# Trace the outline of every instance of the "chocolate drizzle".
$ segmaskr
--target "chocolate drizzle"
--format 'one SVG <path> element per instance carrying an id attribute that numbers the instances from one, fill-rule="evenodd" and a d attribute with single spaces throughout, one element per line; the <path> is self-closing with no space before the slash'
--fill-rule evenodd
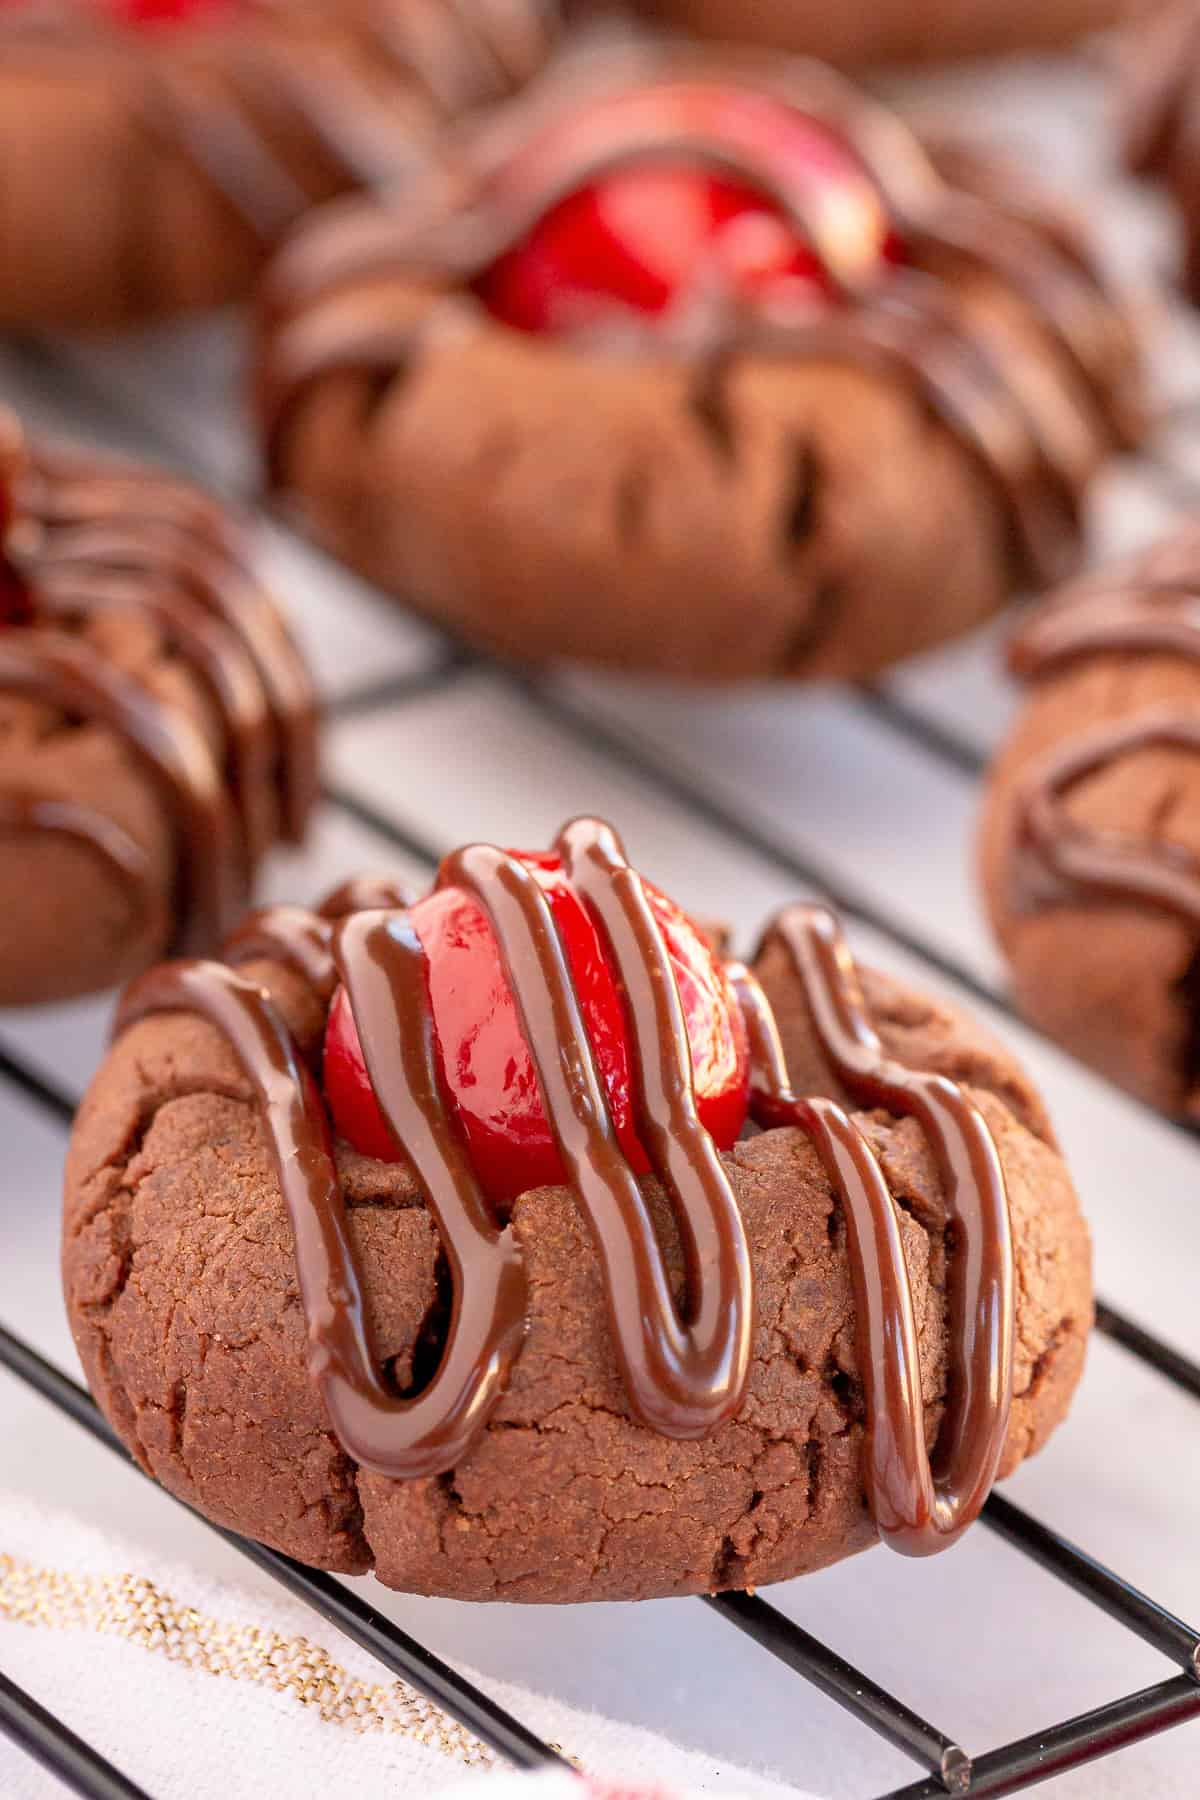
<path id="1" fill-rule="evenodd" d="M 740 354 L 845 361 L 875 369 L 911 384 L 987 475 L 1005 503 L 1024 575 L 1043 582 L 1059 578 L 1078 541 L 1081 496 L 1099 451 L 1135 442 L 1141 424 L 1127 385 L 1134 354 L 1128 324 L 1094 269 L 1057 222 L 1040 216 L 1014 184 L 1010 204 L 995 199 L 1006 186 L 992 175 L 987 198 L 950 186 L 906 127 L 819 66 L 797 65 L 787 77 L 751 58 L 736 59 L 732 69 L 677 57 L 667 68 L 640 63 L 615 94 L 652 88 L 652 78 L 733 82 L 744 67 L 750 91 L 780 100 L 839 135 L 863 167 L 862 182 L 908 249 L 911 266 L 870 277 L 837 215 L 815 203 L 809 186 L 742 149 L 680 132 L 673 120 L 644 122 L 607 142 L 589 136 L 581 153 L 541 144 L 537 102 L 530 98 L 477 144 L 465 178 L 447 181 L 423 203 L 409 194 L 394 204 L 363 202 L 301 233 L 278 259 L 267 283 L 257 401 L 269 475 L 281 481 L 289 419 L 311 384 L 333 372 L 394 373 L 446 327 L 482 329 L 486 315 L 471 296 L 477 280 L 565 196 L 616 167 L 662 158 L 698 162 L 761 191 L 816 252 L 839 304 L 819 318 L 787 325 L 757 318 L 731 295 L 697 291 L 672 319 L 630 319 L 578 335 L 581 349 L 658 357 L 682 354 L 707 365 Z M 1042 347 L 1019 341 L 958 301 L 958 277 L 985 275 L 1022 300 L 1061 365 L 1057 384 L 1046 383 Z"/>
<path id="2" fill-rule="evenodd" d="M 455 1302 L 443 1357 L 431 1382 L 415 1400 L 402 1399 L 388 1388 L 371 1357 L 363 1297 L 324 1114 L 310 1074 L 263 991 L 218 963 L 166 963 L 133 983 L 117 1016 L 118 1031 L 149 1012 L 195 1010 L 222 1030 L 259 1095 L 294 1238 L 297 1275 L 308 1327 L 310 1372 L 325 1398 L 335 1429 L 346 1450 L 365 1466 L 408 1478 L 437 1473 L 462 1457 L 501 1392 L 504 1376 L 519 1347 L 524 1318 L 525 1282 L 514 1237 L 490 1219 L 441 1101 L 423 992 L 422 952 L 400 918 L 365 913 L 351 918 L 356 999 L 363 1008 L 363 1044 L 394 1059 L 380 1100 L 402 1138 L 438 1225 L 455 1282 Z M 380 937 L 387 939 L 383 962 L 379 961 Z"/>
<path id="3" fill-rule="evenodd" d="M 934 1150 L 949 1213 L 949 1373 L 946 1408 L 932 1462 L 927 1452 L 916 1325 L 897 1212 L 877 1156 L 841 1106 L 827 1099 L 798 1099 L 792 1092 L 770 1009 L 749 970 L 734 975 L 752 1035 L 752 1115 L 765 1127 L 793 1125 L 809 1134 L 842 1207 L 855 1300 L 859 1364 L 866 1394 L 867 1426 L 865 1477 L 872 1512 L 882 1537 L 905 1554 L 925 1555 L 951 1545 L 977 1516 L 995 1477 L 1005 1442 L 1012 1392 L 1015 1276 L 1004 1176 L 995 1142 L 981 1113 L 958 1084 L 939 1074 L 910 1070 L 890 1059 L 868 1019 L 858 976 L 834 915 L 822 906 L 795 906 L 778 915 L 767 936 L 783 945 L 804 990 L 818 1042 L 839 1081 L 859 1105 L 917 1119 Z"/>
<path id="4" fill-rule="evenodd" d="M 0 793 L 0 839 L 55 832 L 82 845 L 99 860 L 124 894 L 134 921 L 134 930 L 158 938 L 164 934 L 163 901 L 150 884 L 145 851 L 111 819 L 69 798 L 7 790 Z"/>
<path id="5" fill-rule="evenodd" d="M 225 961 L 233 967 L 264 959 L 286 964 L 304 979 L 321 1002 L 328 1006 L 336 989 L 338 978 L 332 951 L 329 920 L 300 907 L 280 905 L 252 913 L 226 940 L 223 951 Z"/>
<path id="6" fill-rule="evenodd" d="M 1200 583 L 1195 591 L 1180 583 L 1131 580 L 1129 585 L 1087 587 L 1071 590 L 1038 609 L 1031 620 L 1016 633 L 1009 646 L 1008 661 L 1014 675 L 1037 679 L 1072 662 L 1107 653 L 1172 655 L 1200 661 Z"/>
<path id="7" fill-rule="evenodd" d="M 119 736 L 151 772 L 177 820 L 182 869 L 181 945 L 202 947 L 221 935 L 241 896 L 236 826 L 223 786 L 203 735 L 188 717 L 164 705 L 135 680 L 106 665 L 70 637 L 49 630 L 12 631 L 0 638 L 0 693 L 44 703 L 67 716 L 105 726 Z"/>
<path id="8" fill-rule="evenodd" d="M 272 603 L 252 577 L 240 534 L 217 508 L 189 490 L 153 474 L 30 450 L 17 465 L 10 544 L 30 601 L 28 620 L 0 633 L 0 693 L 44 704 L 69 720 L 95 723 L 115 733 L 148 770 L 174 823 L 181 887 L 174 906 L 177 948 L 201 950 L 220 940 L 243 904 L 251 876 L 277 831 L 299 842 L 316 796 L 316 704 L 307 672 Z M 136 673 L 123 671 L 87 644 L 84 634 L 103 617 L 145 619 L 170 656 L 185 664 L 205 692 L 217 730 L 216 744 L 183 708 Z M 87 836 L 119 877 L 138 916 L 161 918 L 161 897 L 152 892 L 144 853 L 115 852 L 117 828 L 107 822 L 85 830 L 82 813 L 49 802 L 37 809 L 20 808 L 24 826 Z"/>
<path id="9" fill-rule="evenodd" d="M 611 829 L 589 819 L 568 825 L 555 846 L 568 879 L 595 919 L 610 950 L 626 1010 L 634 1072 L 635 1114 L 639 1138 L 674 1205 L 687 1267 L 686 1324 L 678 1319 L 653 1226 L 636 1178 L 618 1146 L 564 950 L 543 891 L 525 865 L 486 845 L 458 852 L 443 865 L 438 884 L 462 887 L 483 904 L 492 924 L 537 1072 L 544 1105 L 570 1181 L 592 1232 L 603 1271 L 617 1353 L 631 1405 L 643 1423 L 671 1437 L 700 1437 L 737 1411 L 743 1396 L 750 1350 L 752 1287 L 748 1250 L 737 1205 L 718 1155 L 696 1112 L 687 1035 L 666 949 L 640 884 Z"/>
<path id="10" fill-rule="evenodd" d="M 1173 914 L 1200 932 L 1200 862 L 1183 846 L 1166 841 L 1090 830 L 1071 815 L 1067 802 L 1073 789 L 1129 756 L 1157 748 L 1200 754 L 1200 715 L 1187 709 L 1161 706 L 1104 722 L 1052 748 L 1030 765 L 1015 796 L 1011 887 L 1014 910 L 1026 914 L 1057 905 L 1145 905 Z M 1187 532 L 1136 561 L 1114 585 L 1086 586 L 1066 593 L 1039 609 L 1010 645 L 1009 662 L 1016 674 L 1036 680 L 1101 655 L 1160 655 L 1200 662 L 1200 583 L 1187 583 L 1183 569 L 1196 558 L 1193 537 Z"/>
<path id="11" fill-rule="evenodd" d="M 309 1328 L 310 1364 L 342 1446 L 361 1464 L 398 1479 L 451 1469 L 482 1430 L 520 1349 L 528 1297 L 519 1242 L 482 1196 L 441 1087 L 423 948 L 403 905 L 349 907 L 382 898 L 374 882 L 345 888 L 320 913 L 280 907 L 253 916 L 228 949 L 231 960 L 274 958 L 304 975 L 322 1001 L 344 983 L 375 1095 L 431 1209 L 449 1270 L 452 1300 L 442 1357 L 429 1383 L 415 1396 L 394 1392 L 373 1357 L 326 1117 L 310 1073 L 265 992 L 219 963 L 170 963 L 133 983 L 117 1013 L 117 1032 L 153 1013 L 195 1010 L 223 1031 L 261 1102 L 295 1243 L 298 1282 Z M 727 1167 L 698 1121 L 682 1007 L 661 931 L 615 834 L 598 820 L 572 822 L 556 841 L 564 876 L 590 914 L 613 961 L 629 1030 L 637 1132 L 675 1213 L 687 1273 L 683 1303 L 677 1306 L 643 1194 L 616 1140 L 555 913 L 525 864 L 490 846 L 470 846 L 445 860 L 437 883 L 471 892 L 490 918 L 566 1174 L 596 1246 L 616 1352 L 632 1413 L 645 1426 L 677 1439 L 703 1436 L 739 1411 L 747 1386 L 754 1307 L 749 1249 Z M 817 1040 L 838 1080 L 860 1104 L 916 1118 L 930 1137 L 948 1207 L 950 1369 L 945 1417 L 932 1458 L 928 1455 L 917 1337 L 897 1209 L 872 1146 L 841 1105 L 792 1093 L 773 1017 L 760 986 L 741 965 L 730 965 L 731 984 L 743 1007 L 752 1051 L 752 1115 L 763 1128 L 796 1127 L 813 1140 L 845 1219 L 867 1408 L 866 1491 L 882 1536 L 897 1549 L 919 1555 L 948 1546 L 976 1516 L 1000 1462 L 1011 1400 L 1014 1303 L 1013 1255 L 1002 1168 L 983 1116 L 954 1082 L 891 1062 L 868 1020 L 856 972 L 832 914 L 817 906 L 784 912 L 770 929 L 786 950 L 807 999 Z"/>
<path id="12" fill-rule="evenodd" d="M 1171 912 L 1200 931 L 1200 860 L 1180 845 L 1090 830 L 1073 819 L 1062 802 L 1074 787 L 1130 755 L 1158 747 L 1200 754 L 1200 716 L 1183 717 L 1163 708 L 1087 732 L 1036 763 L 1018 793 L 1014 831 L 1013 901 L 1017 911 L 1032 912 L 1060 904 L 1143 904 Z"/>

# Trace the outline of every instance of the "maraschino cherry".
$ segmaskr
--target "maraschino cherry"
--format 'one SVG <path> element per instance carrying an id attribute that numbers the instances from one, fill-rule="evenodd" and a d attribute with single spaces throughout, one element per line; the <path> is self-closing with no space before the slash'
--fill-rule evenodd
<path id="1" fill-rule="evenodd" d="M 830 305 L 840 291 L 862 288 L 903 257 L 879 190 L 848 143 L 835 130 L 770 94 L 693 82 L 646 86 L 599 100 L 534 137 L 494 178 L 495 198 L 519 211 L 524 197 L 548 180 L 547 171 L 566 171 L 567 191 L 477 280 L 476 291 L 496 317 L 523 331 L 555 333 L 596 327 L 628 313 L 656 318 L 729 298 L 780 324 L 801 320 Z M 700 145 L 732 161 L 729 172 L 704 157 Z M 572 170 L 580 171 L 579 186 L 569 185 Z"/>
<path id="2" fill-rule="evenodd" d="M 490 923 L 475 900 L 459 888 L 436 889 L 412 908 L 411 919 L 426 955 L 430 1005 L 445 1089 L 480 1183 L 493 1202 L 503 1205 L 532 1188 L 564 1181 L 563 1166 L 544 1111 L 535 1071 Z M 699 1118 L 721 1149 L 734 1144 L 747 1116 L 748 1060 L 742 1016 L 720 963 L 693 923 L 661 892 L 645 882 L 645 891 L 669 952 L 686 1020 Z M 611 962 L 592 918 L 565 878 L 554 854 L 516 853 L 537 878 L 549 901 L 578 992 L 584 1019 L 620 1146 L 637 1174 L 650 1166 L 637 1137 L 628 1033 Z M 400 1153 L 374 1096 L 345 989 L 337 989 L 330 1012 L 324 1050 L 324 1092 L 337 1130 L 356 1150 L 394 1161 Z"/>

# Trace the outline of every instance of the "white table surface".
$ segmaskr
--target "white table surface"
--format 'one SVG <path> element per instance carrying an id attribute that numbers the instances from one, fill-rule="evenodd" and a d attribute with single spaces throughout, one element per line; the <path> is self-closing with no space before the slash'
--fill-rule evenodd
<path id="1" fill-rule="evenodd" d="M 572 673 L 533 689 L 481 661 L 445 672 L 446 642 L 271 525 L 262 552 L 335 702 L 396 679 L 395 700 L 346 709 L 331 731 L 331 781 L 358 810 L 328 804 L 308 851 L 276 859 L 267 895 L 308 900 L 358 865 L 395 864 L 420 877 L 432 856 L 468 837 L 537 845 L 569 814 L 593 809 L 617 821 L 639 866 L 701 914 L 726 916 L 744 940 L 789 895 L 827 883 L 878 923 L 851 929 L 859 952 L 950 994 L 990 994 L 988 1012 L 1024 1055 L 1049 1097 L 1095 1232 L 1099 1291 L 1187 1352 L 1200 1356 L 1200 1143 L 1115 1092 L 1005 1015 L 1004 974 L 979 916 L 970 863 L 978 784 L 969 764 L 1000 735 L 1015 703 L 998 670 L 994 629 L 894 673 L 886 693 L 956 742 L 954 758 L 898 726 L 894 715 L 838 690 L 697 696 Z M 391 1596 L 369 1583 L 372 1598 L 442 1655 L 654 1728 L 721 1757 L 772 1768 L 823 1795 L 865 1797 L 914 1778 L 915 1767 L 693 1601 L 564 1609 L 468 1606 Z M 771 1600 L 976 1752 L 1169 1675 L 1164 1660 L 980 1528 L 950 1555 L 920 1564 L 880 1552 L 771 1592 Z M 1007 1489 L 1015 1499 L 1186 1617 L 1200 1618 L 1195 1494 L 1200 1490 L 1200 1410 L 1158 1376 L 1099 1338 L 1069 1423 Z M 232 400 L 236 336 L 207 326 L 104 349 L 0 346 L 0 391 L 41 426 L 169 459 L 225 489 L 243 488 L 253 467 Z M 1113 176 L 1096 69 L 1047 63 L 1010 66 L 921 84 L 919 99 L 1023 144 L 1094 212 L 1117 264 L 1144 279 L 1163 266 L 1170 238 L 1160 209 Z M 7 1376 L 0 1378 L 0 1472 L 50 1507 L 86 1491 L 93 1517 L 215 1567 L 233 1553 Z M 40 1107 L 0 1081 L 0 1320 L 75 1371 L 57 1284 L 57 1197 L 63 1133 Z M 1148 462 L 1116 468 L 1098 493 L 1091 530 L 1095 555 L 1147 540 L 1200 488 L 1200 430 L 1163 436 L 1169 471 Z M 1045 1786 L 1054 1796 L 1193 1796 L 1200 1791 L 1200 1725 L 1190 1725 Z M 103 1043 L 106 1001 L 0 1017 L 0 1045 L 72 1095 L 85 1084 Z M 1159 309 L 1155 349 L 1164 397 L 1200 396 L 1200 330 L 1177 310 Z M 368 823 L 375 814 L 404 839 L 406 851 Z M 70 1720 L 69 1693 L 40 1696 Z"/>

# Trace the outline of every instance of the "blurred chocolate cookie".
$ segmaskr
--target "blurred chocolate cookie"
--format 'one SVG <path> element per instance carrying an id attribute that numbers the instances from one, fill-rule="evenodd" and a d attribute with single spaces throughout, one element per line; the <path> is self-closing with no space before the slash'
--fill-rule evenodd
<path id="1" fill-rule="evenodd" d="M 977 623 L 1021 584 L 1062 576 L 1078 553 L 1081 503 L 1098 464 L 1139 435 L 1138 360 L 1126 318 L 1071 225 L 1024 180 L 960 154 L 932 155 L 901 122 L 822 67 L 748 55 L 648 50 L 567 62 L 392 204 L 373 200 L 334 207 L 302 228 L 267 273 L 260 315 L 256 400 L 269 478 L 322 540 L 375 581 L 465 636 L 512 658 L 581 660 L 701 679 L 859 677 Z"/>
<path id="2" fill-rule="evenodd" d="M 246 900 L 256 867 L 275 840 L 300 841 L 316 791 L 316 705 L 309 676 L 278 611 L 253 574 L 244 528 L 207 497 L 158 471 L 26 443 L 5 416 L 7 553 L 0 590 L 0 1005 L 62 998 L 113 984 L 172 948 L 200 950 L 217 944 Z"/>
<path id="3" fill-rule="evenodd" d="M 0 326 L 109 326 L 233 300 L 245 294 L 270 246 L 313 204 L 362 185 L 401 181 L 411 173 L 430 134 L 462 112 L 518 90 L 540 64 L 554 33 L 552 11 L 535 0 L 287 0 L 157 8 L 139 25 L 137 6 L 17 0 L 0 8 Z"/>
<path id="4" fill-rule="evenodd" d="M 980 868 L 991 919 L 1012 968 L 1015 997 L 1027 1015 L 1079 1056 L 1164 1111 L 1200 1118 L 1200 528 L 1191 525 L 1154 548 L 1053 596 L 1016 635 L 1011 666 L 1028 684 L 1028 700 L 990 775 L 982 823 Z"/>

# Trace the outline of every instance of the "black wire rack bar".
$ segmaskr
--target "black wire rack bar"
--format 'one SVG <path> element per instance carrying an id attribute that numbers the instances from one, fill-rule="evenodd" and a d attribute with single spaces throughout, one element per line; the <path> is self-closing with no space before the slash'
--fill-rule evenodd
<path id="1" fill-rule="evenodd" d="M 1096 1328 L 1127 1350 L 1148 1363 L 1195 1398 L 1200 1399 L 1200 1364 L 1163 1342 L 1123 1313 L 1106 1302 L 1098 1300 L 1096 1304 Z"/>
<path id="2" fill-rule="evenodd" d="M 0 1077 L 19 1089 L 25 1096 L 51 1115 L 56 1122 L 69 1128 L 74 1116 L 75 1103 L 67 1093 L 0 1046 Z"/>
<path id="3" fill-rule="evenodd" d="M 134 1783 L 31 1696 L 0 1671 L 0 1730 L 67 1786 L 86 1800 L 150 1800 L 144 1789 Z"/>
<path id="4" fill-rule="evenodd" d="M 1013 1794 L 1200 1716 L 1200 1685 L 1182 1674 L 1079 1715 L 1055 1727 L 1036 1733 L 973 1759 L 969 1789 L 972 1800 Z M 890 1791 L 878 1800 L 937 1800 L 946 1790 L 935 1778 Z"/>
<path id="5" fill-rule="evenodd" d="M 966 1793 L 971 1783 L 971 1761 L 963 1749 L 839 1655 L 755 1594 L 731 1591 L 706 1597 L 706 1603 L 737 1628 L 888 1741 L 931 1770 L 939 1779 L 938 1793 Z"/>
<path id="6" fill-rule="evenodd" d="M 427 1696 L 487 1745 L 519 1767 L 528 1769 L 566 1763 L 558 1752 L 343 1583 L 209 1521 L 180 1499 L 177 1503 L 380 1662 L 393 1674 Z M 83 1387 L 0 1324 L 0 1365 L 18 1377 L 131 1468 L 138 1467 Z"/>
<path id="7" fill-rule="evenodd" d="M 1194 1678 L 1200 1677 L 1200 1633 L 1055 1531 L 1030 1516 L 1000 1492 L 991 1494 L 981 1516 L 992 1531 L 1151 1645 L 1177 1663 Z"/>
<path id="8" fill-rule="evenodd" d="M 862 707 L 886 727 L 920 745 L 934 759 L 947 763 L 971 779 L 979 779 L 987 768 L 988 756 L 977 745 L 942 723 L 932 719 L 905 700 L 892 685 L 882 682 L 858 687 L 857 696 Z"/>

